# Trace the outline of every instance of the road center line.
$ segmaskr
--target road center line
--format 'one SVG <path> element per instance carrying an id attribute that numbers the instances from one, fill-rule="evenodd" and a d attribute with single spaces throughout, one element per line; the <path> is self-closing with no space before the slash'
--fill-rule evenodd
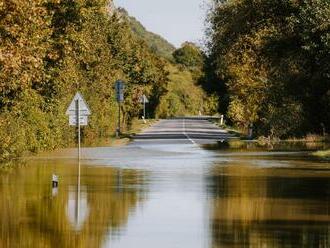
<path id="1" fill-rule="evenodd" d="M 192 144 L 196 145 L 196 142 L 190 138 L 188 134 L 186 133 L 185 120 L 184 118 L 183 120 L 183 133 L 190 142 L 192 142 Z"/>

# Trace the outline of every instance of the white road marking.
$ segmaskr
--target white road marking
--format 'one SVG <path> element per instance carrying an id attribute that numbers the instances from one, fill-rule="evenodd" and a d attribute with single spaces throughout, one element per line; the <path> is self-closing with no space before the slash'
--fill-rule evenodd
<path id="1" fill-rule="evenodd" d="M 190 142 L 192 142 L 192 144 L 196 145 L 196 142 L 190 138 L 188 134 L 186 133 L 185 120 L 184 118 L 183 120 L 183 133 Z"/>

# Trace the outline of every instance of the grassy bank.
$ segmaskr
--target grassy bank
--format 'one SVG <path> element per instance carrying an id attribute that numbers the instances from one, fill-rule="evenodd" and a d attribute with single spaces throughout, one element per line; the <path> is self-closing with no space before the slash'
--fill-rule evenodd
<path id="1" fill-rule="evenodd" d="M 275 150 L 298 151 L 308 151 L 313 156 L 321 158 L 330 158 L 330 139 L 329 135 L 326 136 L 314 134 L 308 134 L 303 137 L 290 137 L 286 139 L 281 139 L 274 137 L 269 137 L 261 136 L 252 138 L 254 139 L 249 139 L 245 131 L 241 129 L 235 127 L 224 125 L 220 125 L 219 121 L 213 121 L 218 127 L 225 129 L 229 133 L 235 136 L 235 138 L 230 140 L 226 144 L 222 144 L 220 148 L 239 149 L 260 149 Z"/>
<path id="2" fill-rule="evenodd" d="M 312 155 L 317 157 L 322 158 L 330 159 L 330 149 L 327 150 L 314 152 Z"/>
<path id="3" fill-rule="evenodd" d="M 115 147 L 127 145 L 130 141 L 132 136 L 143 131 L 145 129 L 149 127 L 158 121 L 155 119 L 148 119 L 144 121 L 141 119 L 133 119 L 131 125 L 127 128 L 123 130 L 119 138 L 116 137 L 114 133 L 104 138 L 96 139 L 92 139 L 89 143 L 88 139 L 83 142 L 85 146 L 89 147 L 104 146 L 111 146 Z"/>
<path id="4" fill-rule="evenodd" d="M 297 143 L 330 143 L 330 137 L 329 135 L 323 136 L 325 135 L 311 134 L 307 134 L 306 136 L 300 137 L 290 137 L 283 139 L 277 138 L 279 137 L 261 136 L 253 137 L 252 140 L 262 144 L 267 143 L 276 143 L 280 142 Z M 220 125 L 220 121 L 215 121 L 214 123 L 221 128 L 225 129 L 229 133 L 233 134 L 237 137 L 239 137 L 243 140 L 249 139 L 250 140 L 247 134 L 247 130 L 244 130 L 240 128 L 224 125 Z"/>

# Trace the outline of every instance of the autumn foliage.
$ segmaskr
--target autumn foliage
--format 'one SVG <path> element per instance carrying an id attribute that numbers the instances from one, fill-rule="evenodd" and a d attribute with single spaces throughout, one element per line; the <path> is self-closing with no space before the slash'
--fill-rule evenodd
<path id="1" fill-rule="evenodd" d="M 6 159 L 22 155 L 26 151 L 36 151 L 53 148 L 65 145 L 74 140 L 74 129 L 68 127 L 67 118 L 64 114 L 67 106 L 76 91 L 81 91 L 89 104 L 93 114 L 90 120 L 90 125 L 83 130 L 85 139 L 91 139 L 105 137 L 114 133 L 118 108 L 115 101 L 114 82 L 118 79 L 122 79 L 126 82 L 125 93 L 126 100 L 123 106 L 123 126 L 128 127 L 132 119 L 140 114 L 139 96 L 144 92 L 151 100 L 151 113 L 155 110 L 160 96 L 164 93 L 167 80 L 167 73 L 164 68 L 165 62 L 152 53 L 146 44 L 135 36 L 126 22 L 112 11 L 108 1 L 104 0 L 35 0 L 31 1 L 21 0 L 0 0 L 0 159 Z"/>
<path id="2" fill-rule="evenodd" d="M 258 134 L 280 137 L 303 135 L 307 133 L 321 133 L 324 128 L 329 132 L 330 126 L 330 11 L 330 1 L 318 0 L 314 1 L 304 0 L 234 0 L 220 1 L 213 1 L 209 17 L 208 42 L 209 64 L 212 73 L 215 72 L 215 84 L 221 85 L 219 93 L 226 104 L 222 111 L 228 111 L 228 115 L 235 124 L 244 128 L 253 124 Z"/>

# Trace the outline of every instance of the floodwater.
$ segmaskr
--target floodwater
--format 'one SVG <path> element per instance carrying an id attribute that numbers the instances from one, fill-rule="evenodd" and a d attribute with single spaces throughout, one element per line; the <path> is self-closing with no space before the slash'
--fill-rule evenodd
<path id="1" fill-rule="evenodd" d="M 330 162 L 312 160 L 302 152 L 280 152 L 208 150 L 192 144 L 168 145 L 133 145 L 121 148 L 96 148 L 84 149 L 81 165 L 80 178 L 74 149 L 69 149 L 50 154 L 45 154 L 21 163 L 16 168 L 0 170 L 0 247 L 37 247 L 136 248 L 198 248 L 245 247 L 330 247 Z M 52 188 L 51 181 L 53 173 L 59 176 L 59 188 Z"/>

